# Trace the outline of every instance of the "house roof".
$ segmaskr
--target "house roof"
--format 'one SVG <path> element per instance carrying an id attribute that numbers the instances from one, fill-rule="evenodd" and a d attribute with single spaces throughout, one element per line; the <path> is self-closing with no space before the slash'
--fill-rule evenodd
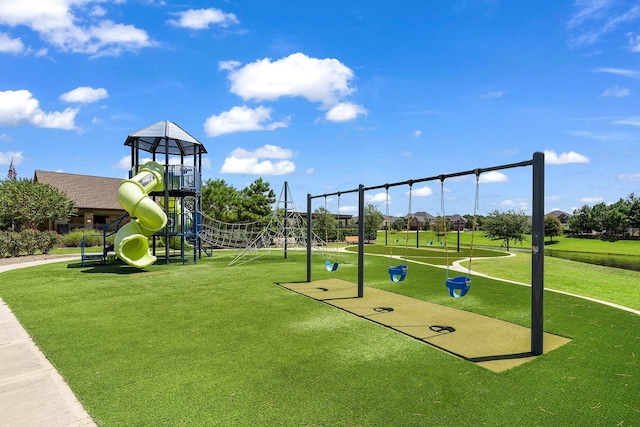
<path id="1" fill-rule="evenodd" d="M 432 215 L 424 211 L 418 211 L 413 214 L 415 217 L 424 222 L 431 221 L 435 219 L 436 218 Z"/>
<path id="2" fill-rule="evenodd" d="M 570 217 L 571 215 L 565 212 L 559 210 L 555 210 L 546 215 L 552 215 L 556 217 L 556 218 L 565 217 Z"/>
<path id="3" fill-rule="evenodd" d="M 459 220 L 461 223 L 466 224 L 467 220 L 462 216 L 458 214 L 453 214 L 455 215 L 447 215 L 446 217 L 452 222 L 456 222 Z"/>
<path id="4" fill-rule="evenodd" d="M 117 198 L 117 191 L 122 179 L 93 176 L 36 170 L 34 174 L 34 182 L 37 182 L 51 185 L 67 195 L 67 197 L 75 203 L 75 207 L 79 209 L 123 210 Z"/>

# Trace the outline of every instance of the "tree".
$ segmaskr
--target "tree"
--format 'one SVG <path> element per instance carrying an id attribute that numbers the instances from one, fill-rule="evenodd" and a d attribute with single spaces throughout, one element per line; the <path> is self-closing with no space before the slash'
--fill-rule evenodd
<path id="1" fill-rule="evenodd" d="M 553 241 L 553 237 L 562 235 L 562 225 L 557 217 L 549 214 L 544 217 L 545 231 L 545 236 L 549 236 L 551 241 Z"/>
<path id="2" fill-rule="evenodd" d="M 509 250 L 511 241 L 522 242 L 530 228 L 527 216 L 522 212 L 516 212 L 512 210 L 500 213 L 497 209 L 484 218 L 483 227 L 485 236 L 492 239 L 501 239 L 503 240 L 507 250 Z"/>
<path id="3" fill-rule="evenodd" d="M 572 233 L 576 234 L 589 233 L 594 230 L 597 226 L 593 219 L 591 207 L 587 205 L 583 205 L 581 208 L 574 210 L 573 214 L 569 220 L 568 225 Z"/>
<path id="4" fill-rule="evenodd" d="M 468 214 L 463 215 L 466 221 L 466 226 L 464 227 L 469 230 L 473 230 L 473 229 L 477 230 L 481 228 L 484 217 L 482 215 L 478 215 L 478 213 L 475 217 L 475 228 L 473 228 L 474 224 L 474 215 Z"/>
<path id="5" fill-rule="evenodd" d="M 223 180 L 206 180 L 202 190 L 202 211 L 213 218 L 223 222 L 234 223 L 238 222 L 237 208 L 238 204 L 238 192 L 234 187 L 229 185 Z"/>
<path id="6" fill-rule="evenodd" d="M 275 201 L 275 192 L 270 188 L 269 183 L 258 178 L 247 187 L 239 191 L 232 186 L 227 184 L 224 180 L 207 180 L 203 186 L 202 195 L 202 209 L 204 213 L 220 221 L 231 223 L 245 223 L 258 221 L 263 219 L 272 213 L 272 206 Z"/>
<path id="7" fill-rule="evenodd" d="M 406 219 L 404 218 L 396 218 L 393 222 L 391 226 L 392 229 L 396 231 L 406 229 Z"/>
<path id="8" fill-rule="evenodd" d="M 329 210 L 324 207 L 319 207 L 314 211 L 313 218 L 313 230 L 315 234 L 327 242 L 336 239 L 336 226 L 337 222 L 334 216 L 330 212 Z"/>
<path id="9" fill-rule="evenodd" d="M 270 187 L 269 183 L 259 178 L 239 192 L 239 209 L 238 218 L 239 222 L 255 222 L 263 219 L 272 213 L 272 206 L 276 201 L 275 193 Z"/>
<path id="10" fill-rule="evenodd" d="M 0 228 L 7 228 L 12 227 L 16 231 L 24 229 L 34 229 L 45 226 L 49 220 L 67 220 L 76 213 L 73 201 L 68 198 L 66 194 L 61 192 L 51 185 L 34 182 L 30 179 L 9 179 L 0 182 Z"/>
<path id="11" fill-rule="evenodd" d="M 635 228 L 640 228 L 640 198 L 636 198 L 634 193 L 631 193 L 627 198 L 629 205 L 629 212 L 628 216 L 629 220 L 629 226 Z"/>
<path id="12" fill-rule="evenodd" d="M 371 204 L 366 204 L 364 211 L 364 231 L 365 235 L 364 238 L 369 241 L 377 239 L 377 231 L 380 229 L 383 222 L 383 216 L 376 206 Z"/>
<path id="13" fill-rule="evenodd" d="M 438 237 L 442 236 L 448 231 L 449 227 L 449 222 L 446 217 L 441 216 L 437 216 L 439 217 L 436 217 L 431 227 L 431 228 L 435 233 Z"/>

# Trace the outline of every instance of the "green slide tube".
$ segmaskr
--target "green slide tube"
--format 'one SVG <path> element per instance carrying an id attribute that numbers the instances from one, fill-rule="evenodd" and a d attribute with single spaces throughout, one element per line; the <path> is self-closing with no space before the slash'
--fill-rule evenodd
<path id="1" fill-rule="evenodd" d="M 139 268 L 144 268 L 154 263 L 158 259 L 151 253 L 148 242 L 148 237 L 160 230 L 166 225 L 167 217 L 162 208 L 147 195 L 151 192 L 163 190 L 163 167 L 156 162 L 150 161 L 141 166 L 139 173 L 132 178 L 122 181 L 118 189 L 117 197 L 119 202 L 132 218 L 130 222 L 118 230 L 114 242 L 114 250 L 117 256 L 129 265 Z"/>

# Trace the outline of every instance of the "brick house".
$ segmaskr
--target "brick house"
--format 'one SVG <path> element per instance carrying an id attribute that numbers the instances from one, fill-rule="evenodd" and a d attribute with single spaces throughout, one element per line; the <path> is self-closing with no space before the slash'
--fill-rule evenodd
<path id="1" fill-rule="evenodd" d="M 106 224 L 123 216 L 126 212 L 119 203 L 117 197 L 117 191 L 122 179 L 36 170 L 34 174 L 34 182 L 48 184 L 56 188 L 74 202 L 78 214 L 67 221 L 51 221 L 47 228 L 61 234 L 65 234 L 77 228 L 100 229 Z"/>

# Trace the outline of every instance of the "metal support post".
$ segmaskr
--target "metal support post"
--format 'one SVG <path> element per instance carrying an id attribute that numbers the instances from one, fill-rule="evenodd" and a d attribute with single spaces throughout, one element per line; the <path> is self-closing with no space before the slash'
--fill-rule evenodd
<path id="1" fill-rule="evenodd" d="M 543 337 L 544 333 L 543 324 L 543 302 L 544 280 L 544 153 L 536 152 L 533 156 L 533 188 L 532 211 L 532 274 L 531 315 L 531 353 L 534 355 L 539 355 L 543 353 Z"/>

